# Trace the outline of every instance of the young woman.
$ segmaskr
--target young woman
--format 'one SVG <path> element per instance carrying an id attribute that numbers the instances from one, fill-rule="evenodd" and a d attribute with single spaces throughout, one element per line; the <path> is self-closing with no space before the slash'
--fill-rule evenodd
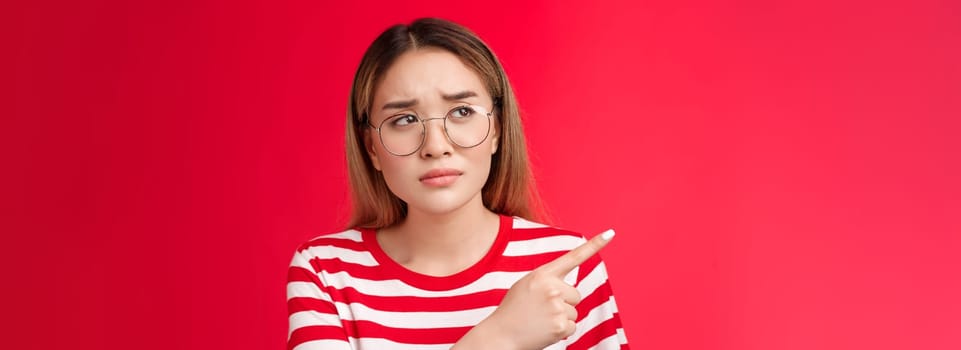
<path id="1" fill-rule="evenodd" d="M 410 24 L 391 27 L 375 40 L 364 55 L 352 85 L 346 129 L 346 145 L 353 205 L 353 219 L 346 231 L 320 236 L 297 248 L 288 274 L 289 349 L 627 349 L 627 345 L 604 265 L 596 254 L 613 236 L 612 230 L 586 241 L 582 235 L 537 223 L 537 207 L 517 105 L 502 66 L 486 45 L 468 29 L 440 19 L 421 19 Z"/>

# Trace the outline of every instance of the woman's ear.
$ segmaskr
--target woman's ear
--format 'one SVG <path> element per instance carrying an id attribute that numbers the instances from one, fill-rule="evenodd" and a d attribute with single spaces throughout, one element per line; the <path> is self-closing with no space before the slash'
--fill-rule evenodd
<path id="1" fill-rule="evenodd" d="M 499 146 L 500 130 L 500 125 L 499 121 L 496 117 L 494 120 L 494 132 L 492 136 L 491 149 L 491 155 L 496 154 L 497 151 Z"/>
<path id="2" fill-rule="evenodd" d="M 371 133 L 369 128 L 364 128 L 364 136 L 363 138 L 366 152 L 367 152 L 375 169 L 381 172 L 381 168 L 379 163 L 379 159 L 373 144 L 372 137 Z"/>

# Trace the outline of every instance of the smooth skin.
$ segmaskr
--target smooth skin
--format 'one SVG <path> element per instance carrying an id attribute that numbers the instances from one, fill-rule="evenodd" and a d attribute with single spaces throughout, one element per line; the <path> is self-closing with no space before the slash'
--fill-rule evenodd
<path id="1" fill-rule="evenodd" d="M 422 148 L 412 155 L 398 156 L 388 153 L 374 130 L 368 128 L 365 138 L 368 153 L 375 168 L 381 171 L 390 190 L 408 205 L 408 214 L 399 224 L 378 230 L 377 239 L 382 248 L 391 258 L 412 271 L 431 276 L 449 276 L 472 266 L 486 254 L 496 238 L 499 226 L 499 217 L 484 206 L 481 192 L 490 172 L 492 157 L 497 151 L 499 126 L 495 117 L 490 133 L 482 144 L 469 148 L 463 148 L 450 143 L 445 134 L 442 120 L 428 121 L 426 127 L 426 139 Z M 492 110 L 493 100 L 480 77 L 453 54 L 441 49 L 427 47 L 413 50 L 400 55 L 387 71 L 375 89 L 370 114 L 373 126 L 396 114 L 415 114 L 423 118 L 442 117 L 454 107 L 464 105 L 479 105 Z M 428 171 L 440 168 L 458 170 L 464 172 L 453 184 L 440 187 L 426 185 L 419 179 Z M 470 95 L 452 97 L 469 91 Z"/>

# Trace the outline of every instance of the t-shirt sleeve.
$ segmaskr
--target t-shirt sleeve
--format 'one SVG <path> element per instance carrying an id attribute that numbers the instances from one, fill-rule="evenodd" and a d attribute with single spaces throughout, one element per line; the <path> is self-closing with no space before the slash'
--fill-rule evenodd
<path id="1" fill-rule="evenodd" d="M 316 273 L 314 268 L 311 264 L 311 258 L 308 250 L 302 247 L 295 253 L 288 270 L 287 287 L 286 291 L 289 329 L 287 344 L 287 350 L 340 349 L 351 349 L 347 336 L 333 300 L 328 293 L 322 275 Z"/>
<path id="2" fill-rule="evenodd" d="M 576 288 L 582 296 L 582 300 L 576 307 L 578 315 L 575 333 L 566 339 L 566 349 L 595 349 L 599 350 L 622 349 L 629 349 L 605 266 L 599 255 L 595 255 L 578 267 Z"/>

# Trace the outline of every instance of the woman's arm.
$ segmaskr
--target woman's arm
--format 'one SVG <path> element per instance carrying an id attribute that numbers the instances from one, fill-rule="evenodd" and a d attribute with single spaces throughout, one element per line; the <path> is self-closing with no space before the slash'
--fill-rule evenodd
<path id="1" fill-rule="evenodd" d="M 305 250 L 300 249 L 295 254 L 288 270 L 287 287 L 287 302 L 289 329 L 287 345 L 288 350 L 352 349 L 333 300 L 325 290 L 324 282 L 320 279 L 311 266 Z"/>
<path id="2" fill-rule="evenodd" d="M 577 322 L 577 331 L 562 342 L 567 349 L 596 349 L 600 350 L 629 349 L 626 337 L 624 333 L 605 265 L 597 254 L 589 259 L 580 266 L 576 286 L 583 298 L 576 308 L 579 316 Z"/>
<path id="3" fill-rule="evenodd" d="M 541 266 L 519 280 L 512 286 L 501 303 L 493 313 L 470 331 L 456 345 L 452 349 L 541 349 L 554 345 L 562 348 L 569 343 L 574 348 L 618 349 L 622 346 L 618 330 L 620 326 L 603 265 L 595 254 L 613 238 L 613 231 L 595 237 L 553 261 Z M 567 284 L 562 278 L 579 266 L 576 288 Z"/>

